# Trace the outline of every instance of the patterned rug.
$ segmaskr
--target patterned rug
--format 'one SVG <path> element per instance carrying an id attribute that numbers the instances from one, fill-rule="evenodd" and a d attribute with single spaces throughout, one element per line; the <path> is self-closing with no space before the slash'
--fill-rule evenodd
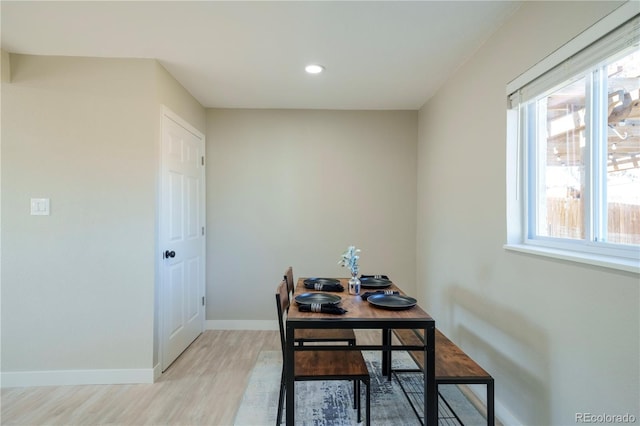
<path id="1" fill-rule="evenodd" d="M 408 393 L 410 399 L 422 401 L 422 378 L 420 374 L 401 374 L 402 388 L 396 377 L 390 383 L 385 377 L 381 377 L 380 352 L 366 351 L 363 353 L 371 374 L 371 409 L 372 425 L 378 426 L 417 425 L 421 423 L 404 393 L 402 387 Z M 296 425 L 330 426 L 357 425 L 357 413 L 352 404 L 353 383 L 345 381 L 309 381 L 296 383 Z M 276 420 L 281 368 L 281 353 L 277 351 L 262 351 L 252 372 L 234 423 L 238 426 L 250 426 L 273 425 Z M 460 391 L 456 385 L 440 385 L 439 390 L 439 425 L 486 425 L 486 420 Z M 416 366 L 405 352 L 396 352 L 393 358 L 394 368 L 412 368 Z M 364 385 L 362 388 L 362 414 L 364 420 L 365 412 Z"/>

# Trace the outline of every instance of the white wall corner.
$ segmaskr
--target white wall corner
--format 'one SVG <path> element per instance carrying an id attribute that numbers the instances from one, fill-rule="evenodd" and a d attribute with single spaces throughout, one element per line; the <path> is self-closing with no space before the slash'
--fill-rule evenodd
<path id="1" fill-rule="evenodd" d="M 162 369 L 160 363 L 158 363 L 154 366 L 153 371 L 153 381 L 154 383 L 161 377 L 162 373 Z"/>

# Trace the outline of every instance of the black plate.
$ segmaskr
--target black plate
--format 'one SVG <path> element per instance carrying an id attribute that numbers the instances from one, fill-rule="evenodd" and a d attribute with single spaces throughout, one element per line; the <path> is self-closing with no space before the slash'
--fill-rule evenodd
<path id="1" fill-rule="evenodd" d="M 331 294 L 323 293 L 304 293 L 295 297 L 295 301 L 299 304 L 310 304 L 314 303 L 325 304 L 339 304 L 341 300 L 339 296 Z"/>
<path id="2" fill-rule="evenodd" d="M 381 289 L 391 287 L 392 283 L 389 279 L 366 277 L 360 279 L 362 288 L 370 288 Z"/>
<path id="3" fill-rule="evenodd" d="M 328 284 L 337 285 L 341 283 L 338 279 L 326 278 L 308 278 L 304 280 L 304 282 L 305 287 L 310 285 L 312 289 L 315 284 Z"/>
<path id="4" fill-rule="evenodd" d="M 416 299 L 408 296 L 400 295 L 375 294 L 368 297 L 367 301 L 373 305 L 385 309 L 394 310 L 398 310 L 409 309 L 415 306 L 417 303 Z"/>

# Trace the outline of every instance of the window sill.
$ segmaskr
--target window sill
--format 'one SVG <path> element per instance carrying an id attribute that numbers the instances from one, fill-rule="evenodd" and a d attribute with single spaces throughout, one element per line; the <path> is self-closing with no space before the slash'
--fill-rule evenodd
<path id="1" fill-rule="evenodd" d="M 505 244 L 503 249 L 524 253 L 585 264 L 624 271 L 633 273 L 640 274 L 640 262 L 637 260 L 620 258 L 608 256 L 583 253 L 572 251 L 548 248 L 522 244 Z"/>

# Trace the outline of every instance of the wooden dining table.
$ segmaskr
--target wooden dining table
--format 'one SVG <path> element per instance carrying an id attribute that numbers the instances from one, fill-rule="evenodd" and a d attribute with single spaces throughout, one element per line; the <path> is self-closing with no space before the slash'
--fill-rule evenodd
<path id="1" fill-rule="evenodd" d="M 318 291 L 304 287 L 304 278 L 299 278 L 294 293 L 291 306 L 286 321 L 285 379 L 286 393 L 286 424 L 291 426 L 295 425 L 295 394 L 294 363 L 287 360 L 293 360 L 297 351 L 308 350 L 367 350 L 380 351 L 382 359 L 382 374 L 387 375 L 389 371 L 390 351 L 422 350 L 424 354 L 424 417 L 426 425 L 437 425 L 438 420 L 437 405 L 437 388 L 435 378 L 435 320 L 417 304 L 411 308 L 398 310 L 378 307 L 362 299 L 361 295 L 351 295 L 346 291 L 338 293 L 330 293 L 341 297 L 340 307 L 348 311 L 343 315 L 299 311 L 294 298 L 304 293 L 313 293 Z M 302 346 L 294 344 L 294 334 L 296 329 L 326 329 L 349 328 L 354 329 L 381 330 L 381 344 L 361 345 L 356 342 L 356 346 L 334 345 L 306 345 Z M 394 343 L 390 334 L 392 329 L 420 329 L 425 333 L 424 345 L 410 346 Z M 383 289 L 406 294 L 393 282 L 390 287 Z M 343 288 L 348 289 L 348 279 L 340 278 Z M 362 289 L 361 294 L 368 291 L 373 292 L 378 289 Z"/>

